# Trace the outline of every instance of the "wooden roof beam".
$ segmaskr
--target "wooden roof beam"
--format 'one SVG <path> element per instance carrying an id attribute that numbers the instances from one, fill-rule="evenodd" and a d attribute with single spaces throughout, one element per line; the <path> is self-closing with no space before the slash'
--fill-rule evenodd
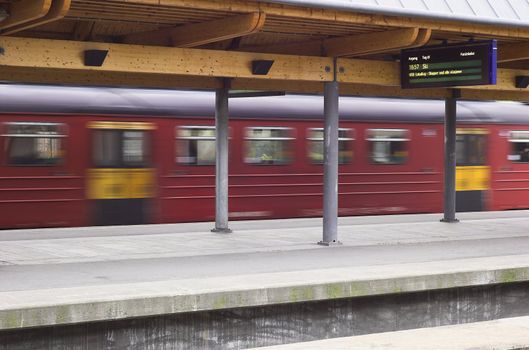
<path id="1" fill-rule="evenodd" d="M 297 54 L 313 56 L 346 57 L 360 56 L 422 46 L 426 44 L 431 39 L 431 29 L 413 28 L 400 29 L 378 32 L 311 41 L 260 46 L 241 48 L 241 51 L 261 52 L 285 54 Z"/>
<path id="2" fill-rule="evenodd" d="M 0 49 L 3 49 L 3 55 L 0 55 L 0 67 L 31 67 L 35 75 L 52 70 L 70 71 L 103 72 L 109 74 L 120 73 L 145 73 L 145 76 L 161 74 L 169 77 L 174 75 L 191 76 L 224 77 L 231 78 L 241 77 L 257 79 L 268 79 L 314 81 L 329 81 L 333 79 L 333 59 L 324 57 L 313 57 L 289 55 L 272 55 L 268 54 L 184 48 L 104 43 L 25 38 L 0 36 Z M 109 52 L 102 67 L 85 66 L 84 55 L 86 50 L 103 50 Z M 274 64 L 267 75 L 255 75 L 252 71 L 252 63 L 256 60 L 273 60 Z M 10 77 L 0 77 L 0 80 L 10 80 Z"/>
<path id="3" fill-rule="evenodd" d="M 85 73 L 88 80 L 92 74 L 104 75 L 110 86 L 113 79 L 127 74 L 140 75 L 147 81 L 150 77 L 163 77 L 170 80 L 178 76 L 220 78 L 245 78 L 253 80 L 274 80 L 278 81 L 319 82 L 334 80 L 333 58 L 304 56 L 255 53 L 183 48 L 157 47 L 149 47 L 134 45 L 25 38 L 0 36 L 0 48 L 4 50 L 0 58 L 0 69 L 6 73 L 0 76 L 0 80 L 11 81 L 15 78 L 9 74 L 9 70 L 25 69 L 25 74 L 36 76 L 54 74 Z M 362 59 L 338 58 L 337 63 L 338 70 L 336 74 L 338 81 L 345 84 L 367 85 L 400 88 L 400 63 Z M 515 83 L 517 75 L 529 75 L 528 69 L 498 69 L 498 80 L 496 85 L 464 87 L 464 89 L 510 92 L 529 95 L 529 90 L 516 88 Z M 84 55 L 85 50 L 108 50 L 108 55 L 102 67 L 85 66 Z M 253 75 L 252 62 L 256 60 L 273 60 L 274 64 L 268 75 Z"/>
<path id="4" fill-rule="evenodd" d="M 498 48 L 498 62 L 501 63 L 507 62 L 520 61 L 529 59 L 529 42 L 521 42 L 519 43 L 500 44 Z"/>
<path id="5" fill-rule="evenodd" d="M 256 12 L 200 23 L 183 25 L 176 27 L 140 33 L 129 34 L 122 37 L 122 43 L 154 45 L 181 47 L 194 47 L 202 45 L 252 34 L 261 30 L 264 25 L 266 18 L 266 14 L 262 12 Z"/>
<path id="6" fill-rule="evenodd" d="M 92 39 L 96 23 L 95 21 L 80 21 L 76 23 L 73 33 L 73 39 L 77 41 L 86 41 Z"/>
<path id="7" fill-rule="evenodd" d="M 14 2 L 10 4 L 9 13 L 9 17 L 5 20 L 0 23 L 0 30 L 3 32 L 7 28 L 9 28 L 27 23 L 41 18 L 45 16 L 50 10 L 52 4 L 52 0 L 19 0 L 21 1 Z"/>
<path id="8" fill-rule="evenodd" d="M 53 1 L 49 10 L 44 16 L 32 20 L 9 28 L 1 33 L 7 35 L 11 34 L 47 23 L 64 18 L 70 8 L 71 4 L 71 0 L 53 0 Z"/>
<path id="9" fill-rule="evenodd" d="M 326 55 L 332 57 L 360 56 L 371 54 L 375 54 L 402 49 L 423 46 L 428 42 L 431 36 L 431 30 L 418 28 L 405 28 L 403 29 L 391 30 L 387 31 L 363 34 L 345 37 L 326 39 L 323 42 L 323 47 Z"/>
<path id="10" fill-rule="evenodd" d="M 238 49 L 238 51 L 251 52 L 263 52 L 273 54 L 291 54 L 295 55 L 318 56 L 324 56 L 323 45 L 323 40 L 310 40 L 312 41 L 292 42 L 268 45 L 245 46 Z"/>
<path id="11" fill-rule="evenodd" d="M 499 65 L 499 67 L 503 68 L 514 69 L 520 69 L 529 70 L 529 59 L 527 59 L 525 60 L 505 62 L 504 62 Z"/>

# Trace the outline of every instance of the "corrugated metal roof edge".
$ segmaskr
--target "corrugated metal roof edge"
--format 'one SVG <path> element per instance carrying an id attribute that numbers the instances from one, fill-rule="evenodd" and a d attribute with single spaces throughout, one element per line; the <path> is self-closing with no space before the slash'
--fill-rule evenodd
<path id="1" fill-rule="evenodd" d="M 341 10 L 342 11 L 351 11 L 365 13 L 386 15 L 393 16 L 401 16 L 445 20 L 470 22 L 475 23 L 506 26 L 513 27 L 529 28 L 529 21 L 525 22 L 520 20 L 503 19 L 499 18 L 483 17 L 464 15 L 460 15 L 452 13 L 443 13 L 416 9 L 416 10 L 403 9 L 385 6 L 379 6 L 360 4 L 348 3 L 344 1 L 336 0 L 325 0 L 325 2 L 318 0 L 257 0 L 261 2 L 276 3 L 288 5 Z"/>

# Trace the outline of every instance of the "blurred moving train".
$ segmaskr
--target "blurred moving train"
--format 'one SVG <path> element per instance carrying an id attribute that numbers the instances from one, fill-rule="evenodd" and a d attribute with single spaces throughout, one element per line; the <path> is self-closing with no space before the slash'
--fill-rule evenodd
<path id="1" fill-rule="evenodd" d="M 215 165 L 214 93 L 206 92 L 10 85 L 1 85 L 0 93 L 0 228 L 131 224 L 203 221 L 214 219 Z M 339 163 L 339 215 L 441 212 L 443 196 L 443 139 L 444 101 L 342 97 L 340 102 Z M 322 96 L 286 95 L 288 96 L 232 99 L 230 103 L 230 220 L 322 216 L 323 105 Z M 462 101 L 458 105 L 457 154 L 457 210 L 462 211 L 495 210 L 529 208 L 529 106 L 521 103 L 477 102 Z"/>

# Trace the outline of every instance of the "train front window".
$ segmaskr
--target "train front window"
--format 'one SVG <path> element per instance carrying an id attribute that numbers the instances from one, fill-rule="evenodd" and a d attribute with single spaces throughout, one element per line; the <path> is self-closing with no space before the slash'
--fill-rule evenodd
<path id="1" fill-rule="evenodd" d="M 510 149 L 510 153 L 508 157 L 512 162 L 523 163 L 529 163 L 529 131 L 511 131 L 509 137 Z"/>
<path id="2" fill-rule="evenodd" d="M 456 166 L 480 166 L 486 164 L 486 134 L 483 134 L 483 131 L 475 131 L 477 132 L 467 134 L 461 133 L 456 136 Z"/>
<path id="3" fill-rule="evenodd" d="M 308 136 L 307 140 L 309 141 L 308 148 L 308 157 L 311 162 L 315 164 L 322 164 L 324 160 L 323 147 L 324 149 L 324 129 L 320 128 L 312 128 L 308 130 Z M 351 162 L 353 156 L 352 145 L 354 130 L 341 128 L 339 130 L 339 164 L 346 164 Z"/>
<path id="4" fill-rule="evenodd" d="M 245 163 L 252 164 L 272 165 L 277 164 L 286 164 L 290 162 L 292 158 L 291 143 L 293 139 L 292 135 L 293 131 L 291 128 L 277 127 L 252 127 L 246 129 L 245 154 Z"/>
<path id="5" fill-rule="evenodd" d="M 401 164 L 405 163 L 408 157 L 408 151 L 409 131 L 404 129 L 367 129 L 367 139 L 370 143 L 371 160 L 375 164 Z"/>
<path id="6" fill-rule="evenodd" d="M 215 164 L 216 148 L 215 142 L 216 134 L 215 127 L 211 126 L 185 126 L 179 128 L 177 132 L 176 153 L 177 154 L 176 161 L 181 164 L 196 165 L 211 165 Z"/>
<path id="7" fill-rule="evenodd" d="M 61 162 L 63 157 L 62 138 L 66 138 L 65 131 L 66 128 L 64 124 L 56 123 L 11 122 L 13 123 L 6 123 L 6 133 L 2 136 L 6 136 L 7 163 L 10 165 L 23 165 L 50 166 L 55 165 Z"/>

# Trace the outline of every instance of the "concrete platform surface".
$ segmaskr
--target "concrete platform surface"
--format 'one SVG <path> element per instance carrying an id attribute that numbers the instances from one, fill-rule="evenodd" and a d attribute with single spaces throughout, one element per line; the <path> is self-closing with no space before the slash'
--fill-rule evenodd
<path id="1" fill-rule="evenodd" d="M 234 222 L 231 226 L 236 232 L 230 235 L 210 233 L 211 223 L 116 227 L 107 227 L 0 231 L 0 329 L 10 329 L 197 311 L 365 296 L 524 281 L 529 281 L 529 211 L 459 214 L 460 224 L 439 223 L 440 214 L 341 218 L 339 232 L 343 246 L 323 247 L 315 244 L 321 237 L 321 219 L 306 219 Z"/>
<path id="2" fill-rule="evenodd" d="M 529 350 L 529 317 L 518 317 L 491 321 L 459 325 L 401 331 L 332 339 L 310 342 L 258 348 L 260 350 L 370 350 L 506 350 Z"/>

